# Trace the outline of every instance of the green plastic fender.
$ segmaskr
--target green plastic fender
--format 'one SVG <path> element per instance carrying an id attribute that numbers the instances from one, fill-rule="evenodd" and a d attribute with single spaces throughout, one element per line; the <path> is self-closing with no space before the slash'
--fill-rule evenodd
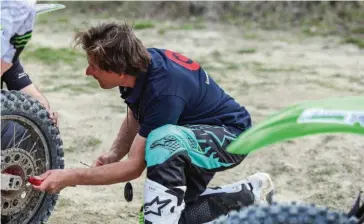
<path id="1" fill-rule="evenodd" d="M 227 151 L 236 154 L 247 154 L 256 150 L 262 147 L 286 140 L 300 137 L 322 133 L 339 133 L 337 132 L 360 134 L 364 135 L 364 96 L 348 96 L 346 97 L 330 98 L 310 101 L 306 101 L 282 110 L 255 126 L 242 133 L 228 146 Z"/>

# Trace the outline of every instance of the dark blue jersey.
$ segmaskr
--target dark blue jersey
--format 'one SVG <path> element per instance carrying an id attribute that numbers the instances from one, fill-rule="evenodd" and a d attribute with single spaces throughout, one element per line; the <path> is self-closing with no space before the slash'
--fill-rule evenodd
<path id="1" fill-rule="evenodd" d="M 135 117 L 139 119 L 140 128 L 139 133 L 142 137 L 147 137 L 150 132 L 154 129 L 167 124 L 185 125 L 186 124 L 205 124 L 222 126 L 223 125 L 235 128 L 238 132 L 242 132 L 251 126 L 251 117 L 247 110 L 221 89 L 217 84 L 199 64 L 182 55 L 172 51 L 163 49 L 149 48 L 148 50 L 152 59 L 147 72 L 140 74 L 133 89 L 120 87 L 121 96 L 132 111 Z"/>

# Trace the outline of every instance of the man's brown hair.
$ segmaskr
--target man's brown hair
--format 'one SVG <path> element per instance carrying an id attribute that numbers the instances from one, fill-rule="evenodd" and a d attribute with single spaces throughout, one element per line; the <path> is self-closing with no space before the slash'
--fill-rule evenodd
<path id="1" fill-rule="evenodd" d="M 80 44 L 87 54 L 98 66 L 101 69 L 105 71 L 111 71 L 121 75 L 121 73 L 134 76 L 138 76 L 139 73 L 147 70 L 149 64 L 151 59 L 149 53 L 140 40 L 135 35 L 132 30 L 132 27 L 126 23 L 122 24 L 118 24 L 114 22 L 110 22 L 108 23 L 103 23 L 97 26 L 92 27 L 85 31 L 81 31 L 76 34 L 74 39 L 75 41 L 75 46 Z"/>

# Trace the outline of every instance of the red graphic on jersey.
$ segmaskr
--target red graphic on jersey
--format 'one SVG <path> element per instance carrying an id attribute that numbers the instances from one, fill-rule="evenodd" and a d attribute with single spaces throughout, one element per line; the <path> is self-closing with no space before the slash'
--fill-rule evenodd
<path id="1" fill-rule="evenodd" d="M 200 66 L 197 62 L 194 62 L 188 58 L 176 52 L 171 51 L 169 50 L 165 50 L 165 54 L 169 59 L 186 68 L 193 71 L 196 70 L 197 70 L 201 67 Z"/>

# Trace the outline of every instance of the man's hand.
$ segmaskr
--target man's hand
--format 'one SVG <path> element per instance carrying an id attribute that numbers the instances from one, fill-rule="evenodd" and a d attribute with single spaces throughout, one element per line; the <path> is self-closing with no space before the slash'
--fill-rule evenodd
<path id="1" fill-rule="evenodd" d="M 109 185 L 129 181 L 138 178 L 146 167 L 145 160 L 145 138 L 137 135 L 132 145 L 128 159 L 120 162 L 115 162 L 108 164 L 98 165 L 97 167 L 85 168 L 79 168 L 60 170 L 51 170 L 39 176 L 38 179 L 44 180 L 40 186 L 34 186 L 35 189 L 54 193 L 61 191 L 65 186 L 82 185 Z"/>
<path id="2" fill-rule="evenodd" d="M 70 172 L 67 170 L 55 169 L 57 170 L 49 170 L 39 176 L 37 176 L 33 177 L 39 180 L 42 180 L 42 183 L 38 186 L 33 185 L 33 188 L 40 191 L 45 191 L 52 194 L 58 193 L 63 189 L 68 186 L 72 186 L 74 181 L 74 177 L 72 172 Z"/>
<path id="3" fill-rule="evenodd" d="M 104 165 L 120 161 L 121 158 L 119 158 L 118 154 L 113 151 L 110 151 L 101 155 L 97 158 L 92 166 L 93 167 L 101 166 Z"/>
<path id="4" fill-rule="evenodd" d="M 59 115 L 58 117 L 58 112 L 54 112 L 50 109 L 48 109 L 50 119 L 51 119 L 53 124 L 58 127 L 58 121 Z"/>

